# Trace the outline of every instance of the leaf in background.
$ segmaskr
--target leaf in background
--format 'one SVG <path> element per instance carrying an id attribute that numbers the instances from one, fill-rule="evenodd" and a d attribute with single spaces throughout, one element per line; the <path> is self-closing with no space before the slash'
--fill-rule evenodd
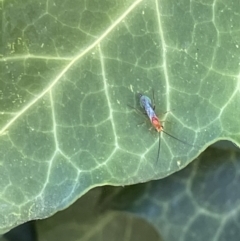
<path id="1" fill-rule="evenodd" d="M 0 173 L 0 228 L 3 233 L 12 227 L 28 220 L 46 217 L 68 206 L 91 188 L 108 184 L 117 185 L 126 185 L 164 177 L 184 167 L 190 162 L 208 145 L 219 139 L 227 138 L 239 144 L 240 140 L 239 111 L 236 111 L 240 104 L 239 91 L 239 61 L 240 51 L 238 43 L 240 38 L 239 30 L 240 10 L 238 1 L 207 3 L 180 1 L 181 2 L 140 0 L 110 1 L 85 1 L 81 0 L 59 1 L 10 0 L 1 2 L 2 16 L 2 30 L 0 94 L 0 154 L 1 158 Z M 155 91 L 157 111 L 160 117 L 168 122 L 164 123 L 166 131 L 180 139 L 196 145 L 191 147 L 162 134 L 160 161 L 156 163 L 158 136 L 154 131 L 149 131 L 150 124 L 137 126 L 145 120 L 126 105 L 130 104 L 138 108 L 138 101 L 135 97 L 138 91 L 151 96 L 152 87 Z M 164 117 L 160 114 L 170 110 Z"/>
<path id="2" fill-rule="evenodd" d="M 110 198 L 105 197 L 105 208 L 111 207 L 118 210 L 127 211 L 143 218 L 150 222 L 154 226 L 165 241 L 213 240 L 220 241 L 226 240 L 238 241 L 240 236 L 239 225 L 239 219 L 240 215 L 239 210 L 239 186 L 240 178 L 239 174 L 240 166 L 240 156 L 239 152 L 232 151 L 223 151 L 213 148 L 209 148 L 206 152 L 201 155 L 198 160 L 194 162 L 180 172 L 178 172 L 164 179 L 136 185 L 124 188 L 116 193 Z"/>
<path id="3" fill-rule="evenodd" d="M 147 240 L 156 241 L 161 241 L 155 229 L 150 224 L 143 220 L 132 215 L 111 211 L 101 214 L 97 214 L 96 210 L 96 206 L 100 192 L 102 191 L 102 188 L 98 188 L 90 191 L 76 202 L 70 207 L 62 212 L 60 212 L 50 218 L 37 222 L 39 237 L 39 241 L 78 241 L 100 241 L 98 240 L 108 241 L 113 240 L 118 241 L 143 241 Z"/>
<path id="4" fill-rule="evenodd" d="M 2 236 L 8 241 L 38 241 L 37 237 L 35 221 L 29 221 L 31 222 L 27 222 L 16 227 L 5 234 Z M 4 241 L 1 239 L 0 237 L 0 241 Z"/>

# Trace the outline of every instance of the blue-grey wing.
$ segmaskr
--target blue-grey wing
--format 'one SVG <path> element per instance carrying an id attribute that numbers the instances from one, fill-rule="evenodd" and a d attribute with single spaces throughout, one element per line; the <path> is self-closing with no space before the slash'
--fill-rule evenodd
<path id="1" fill-rule="evenodd" d="M 146 113 L 148 111 L 146 109 L 150 107 L 148 106 L 152 107 L 151 103 L 151 99 L 148 97 L 144 95 L 141 95 L 140 100 L 140 106 L 145 109 Z"/>

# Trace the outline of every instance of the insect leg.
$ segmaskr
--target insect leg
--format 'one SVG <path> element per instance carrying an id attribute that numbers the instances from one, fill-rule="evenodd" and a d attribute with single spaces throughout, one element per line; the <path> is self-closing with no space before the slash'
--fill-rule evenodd
<path id="1" fill-rule="evenodd" d="M 142 116 L 142 114 L 147 115 L 147 113 L 145 111 L 143 112 L 136 108 L 128 104 L 127 106 L 133 109 L 139 114 Z"/>
<path id="2" fill-rule="evenodd" d="M 151 105 L 153 110 L 155 111 L 155 100 L 154 93 L 154 89 L 152 89 L 153 100 L 153 104 Z"/>

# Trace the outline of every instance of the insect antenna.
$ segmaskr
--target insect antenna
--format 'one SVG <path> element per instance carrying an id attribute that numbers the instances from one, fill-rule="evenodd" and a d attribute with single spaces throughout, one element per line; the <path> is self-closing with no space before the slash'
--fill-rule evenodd
<path id="1" fill-rule="evenodd" d="M 158 151 L 157 158 L 157 162 L 158 164 L 158 160 L 160 155 L 160 148 L 161 140 L 160 131 L 159 134 L 159 138 Z"/>
<path id="2" fill-rule="evenodd" d="M 162 132 L 176 140 L 180 141 L 181 142 L 190 146 L 196 147 L 195 146 L 189 143 L 179 139 L 172 135 L 163 130 L 162 131 Z"/>

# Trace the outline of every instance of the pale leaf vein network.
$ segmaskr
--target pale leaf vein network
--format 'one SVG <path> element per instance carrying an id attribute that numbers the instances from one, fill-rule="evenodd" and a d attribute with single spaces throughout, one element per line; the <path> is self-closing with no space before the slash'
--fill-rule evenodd
<path id="1" fill-rule="evenodd" d="M 7 122 L 7 124 L 0 129 L 0 135 L 3 133 L 20 117 L 31 107 L 47 93 L 50 91 L 67 72 L 73 65 L 73 64 L 99 44 L 110 32 L 114 30 L 119 23 L 124 20 L 124 18 L 143 0 L 136 0 L 133 4 L 128 7 L 125 12 L 121 13 L 123 14 L 113 22 L 98 39 L 90 45 L 84 50 L 72 59 L 65 67 L 47 87 L 35 98 L 33 99 L 25 106 L 18 112 L 17 112 L 15 116 Z"/>

